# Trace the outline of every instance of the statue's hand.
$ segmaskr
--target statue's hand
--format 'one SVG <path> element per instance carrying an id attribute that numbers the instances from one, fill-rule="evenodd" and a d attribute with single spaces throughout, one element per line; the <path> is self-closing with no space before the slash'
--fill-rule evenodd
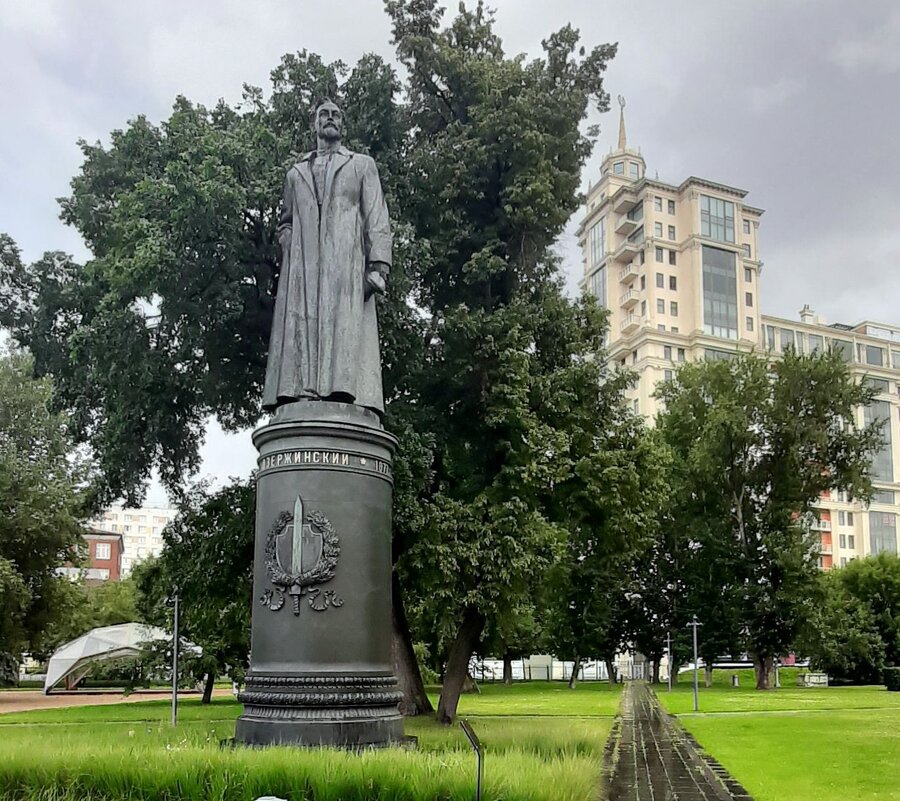
<path id="1" fill-rule="evenodd" d="M 383 294 L 386 290 L 386 283 L 384 277 L 376 270 L 371 269 L 366 272 L 365 281 L 365 300 L 375 294 Z"/>

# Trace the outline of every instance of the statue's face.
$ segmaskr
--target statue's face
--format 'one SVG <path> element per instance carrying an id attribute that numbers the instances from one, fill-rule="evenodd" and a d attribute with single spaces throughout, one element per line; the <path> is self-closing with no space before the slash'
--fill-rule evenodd
<path id="1" fill-rule="evenodd" d="M 316 111 L 315 125 L 317 134 L 319 137 L 327 141 L 340 140 L 343 132 L 343 120 L 341 111 L 334 103 L 326 102 L 319 106 Z"/>

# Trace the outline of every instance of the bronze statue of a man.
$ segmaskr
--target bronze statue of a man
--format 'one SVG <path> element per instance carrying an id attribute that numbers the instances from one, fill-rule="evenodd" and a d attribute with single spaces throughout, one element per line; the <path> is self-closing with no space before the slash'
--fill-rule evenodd
<path id="1" fill-rule="evenodd" d="M 340 109 L 328 100 L 317 107 L 315 121 L 318 145 L 287 172 L 278 234 L 282 252 L 281 269 L 269 349 L 262 408 L 269 410 L 296 400 L 334 400 L 356 404 L 383 413 L 383 396 L 376 312 L 374 294 L 384 292 L 386 276 L 390 269 L 392 241 L 388 214 L 376 165 L 371 157 L 349 151 L 341 145 L 343 121 Z"/>

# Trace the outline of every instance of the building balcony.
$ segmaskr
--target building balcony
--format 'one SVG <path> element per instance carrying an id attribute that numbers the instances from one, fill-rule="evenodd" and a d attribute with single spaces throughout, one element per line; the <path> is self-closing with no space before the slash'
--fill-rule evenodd
<path id="1" fill-rule="evenodd" d="M 633 308 L 639 301 L 639 295 L 638 291 L 632 288 L 627 291 L 620 296 L 620 305 L 627 309 Z"/>
<path id="2" fill-rule="evenodd" d="M 618 280 L 623 283 L 631 280 L 637 278 L 638 274 L 637 264 L 630 263 L 620 269 L 618 275 Z"/>
<path id="3" fill-rule="evenodd" d="M 814 520 L 811 526 L 811 530 L 817 531 L 828 532 L 832 531 L 832 525 L 830 520 Z"/>
<path id="4" fill-rule="evenodd" d="M 642 219 L 630 219 L 627 215 L 623 215 L 615 228 L 616 233 L 626 236 L 630 235 L 634 230 L 642 224 Z"/>
<path id="5" fill-rule="evenodd" d="M 643 245 L 641 242 L 632 242 L 626 241 L 616 249 L 612 256 L 612 260 L 622 263 L 631 262 L 642 249 Z"/>
<path id="6" fill-rule="evenodd" d="M 626 214 L 642 201 L 639 196 L 634 190 L 625 188 L 619 191 L 614 197 L 612 201 L 612 208 L 615 213 Z"/>
<path id="7" fill-rule="evenodd" d="M 620 329 L 621 333 L 627 335 L 637 330 L 641 324 L 641 319 L 639 315 L 633 314 L 629 314 L 625 316 L 620 325 Z"/>
<path id="8" fill-rule="evenodd" d="M 833 555 L 833 548 L 831 544 L 821 544 L 819 550 L 822 555 Z"/>

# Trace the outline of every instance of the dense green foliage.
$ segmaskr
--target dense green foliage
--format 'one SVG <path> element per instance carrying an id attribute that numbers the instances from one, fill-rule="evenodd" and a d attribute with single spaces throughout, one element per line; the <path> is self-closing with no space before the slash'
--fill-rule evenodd
<path id="1" fill-rule="evenodd" d="M 69 614 L 70 580 L 57 576 L 55 570 L 67 560 L 77 561 L 81 529 L 84 485 L 88 477 L 87 466 L 72 445 L 66 415 L 52 411 L 52 388 L 49 379 L 33 379 L 31 359 L 16 352 L 0 354 L 0 684 L 15 680 L 19 654 L 27 649 L 39 652 L 47 648 L 46 631 L 55 621 Z M 8 241 L 0 241 L 0 255 L 4 264 L 18 256 Z"/>
<path id="2" fill-rule="evenodd" d="M 883 680 L 888 691 L 900 692 L 900 667 L 888 667 L 883 669 Z"/>
<path id="3" fill-rule="evenodd" d="M 813 666 L 836 679 L 858 683 L 878 683 L 883 667 L 900 664 L 900 618 L 897 611 L 900 607 L 900 556 L 883 553 L 860 560 L 853 560 L 846 567 L 834 570 L 822 577 L 820 597 L 809 624 L 800 640 L 800 651 L 809 657 Z"/>
<path id="4" fill-rule="evenodd" d="M 253 481 L 236 483 L 209 495 L 201 487 L 187 495 L 180 507 L 179 516 L 163 530 L 164 548 L 161 555 L 138 566 L 134 575 L 138 588 L 138 609 L 146 622 L 172 629 L 173 598 L 176 593 L 180 600 L 180 635 L 204 650 L 202 659 L 191 661 L 190 667 L 197 677 L 206 676 L 207 702 L 217 675 L 227 675 L 241 682 L 249 658 L 253 552 L 256 495 Z"/>
<path id="5" fill-rule="evenodd" d="M 740 633 L 740 642 L 754 657 L 759 669 L 758 686 L 768 687 L 773 659 L 791 650 L 810 615 L 818 576 L 818 535 L 810 529 L 820 497 L 826 490 L 844 490 L 854 497 L 867 498 L 872 490 L 869 478 L 870 457 L 880 442 L 880 428 L 849 425 L 874 392 L 851 377 L 847 365 L 833 352 L 803 356 L 789 351 L 776 363 L 752 354 L 725 361 L 708 361 L 685 365 L 657 391 L 665 406 L 657 425 L 674 456 L 673 485 L 679 501 L 673 525 L 681 534 L 685 552 L 678 566 L 689 590 L 685 612 L 695 613 L 717 638 L 727 645 L 727 634 Z"/>

